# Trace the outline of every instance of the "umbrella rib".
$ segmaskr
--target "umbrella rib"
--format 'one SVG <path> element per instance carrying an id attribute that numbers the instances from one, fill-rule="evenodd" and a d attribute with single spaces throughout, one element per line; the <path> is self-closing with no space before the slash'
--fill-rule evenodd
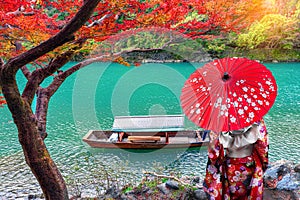
<path id="1" fill-rule="evenodd" d="M 196 124 L 199 124 L 200 120 L 204 118 L 203 117 L 206 113 L 209 107 L 207 106 L 204 110 L 201 116 L 199 117 L 197 122 L 199 122 Z M 206 100 L 207 100 L 209 96 L 207 95 L 205 99 Z M 211 119 L 210 117 L 209 122 L 208 124 L 210 124 Z M 204 102 L 204 101 L 203 100 L 203 102 Z M 208 127 L 209 127 L 210 126 L 208 126 Z"/>
<path id="2" fill-rule="evenodd" d="M 232 68 L 231 74 L 238 73 L 240 73 L 237 71 L 241 70 L 244 71 L 245 69 L 245 67 L 242 68 L 238 67 L 239 66 L 243 65 L 243 64 L 248 61 L 244 60 L 242 61 L 244 62 L 240 63 L 239 64 L 237 67 L 233 67 Z M 237 61 L 237 59 L 235 59 L 234 63 L 230 66 L 234 66 Z M 246 66 L 247 67 L 250 65 L 252 64 L 250 64 Z"/>
<path id="3" fill-rule="evenodd" d="M 187 99 L 183 101 L 182 100 L 182 104 L 187 104 L 191 105 L 195 103 L 195 101 L 196 103 L 198 99 L 204 96 L 206 96 L 205 94 L 201 94 L 203 95 L 196 97 L 198 98 L 193 98 L 196 96 L 198 96 L 194 94 L 198 93 L 193 90 L 194 97 L 193 95 L 189 95 L 190 93 L 191 93 L 191 90 L 187 92 L 182 94 L 182 96 L 184 96 L 188 95 L 190 96 L 187 98 Z M 194 101 L 191 101 L 192 100 Z"/>
<path id="4" fill-rule="evenodd" d="M 226 68 L 225 72 L 228 72 L 229 66 L 229 62 L 230 58 L 227 58 L 226 61 Z M 236 60 L 235 60 L 233 64 L 231 66 L 235 64 Z"/>
<path id="5" fill-rule="evenodd" d="M 260 116 L 259 118 L 260 121 L 260 117 L 261 118 L 262 118 L 263 115 L 265 115 L 269 109 L 264 106 L 260 106 L 260 108 L 264 110 L 263 114 L 258 114 L 260 113 L 259 112 L 253 109 L 253 112 L 256 112 L 254 113 L 259 115 L 255 115 L 258 116 L 262 115 L 261 116 L 261 117 Z M 251 102 L 253 102 L 257 103 L 256 99 L 254 97 L 250 96 L 251 100 Z M 257 85 L 251 84 L 248 83 L 247 85 L 255 87 Z M 262 96 L 261 93 L 256 94 Z M 270 91 L 270 95 L 271 97 L 271 93 Z M 249 104 L 250 106 L 250 103 Z"/>
<path id="6" fill-rule="evenodd" d="M 234 84 L 234 85 L 231 86 L 231 91 L 239 91 L 239 87 Z M 233 115 L 237 116 L 238 112 L 238 108 L 233 105 L 233 107 L 234 113 L 231 115 L 235 116 Z M 242 127 L 242 125 L 241 121 L 239 117 L 235 118 L 237 119 L 237 123 L 239 127 Z M 236 98 L 232 97 L 233 101 L 234 102 L 238 102 L 238 99 L 241 97 L 237 95 L 237 96 Z"/>
<path id="7" fill-rule="evenodd" d="M 209 125 L 210 124 L 216 123 L 214 127 L 220 127 L 220 123 L 225 122 L 220 120 L 221 119 L 220 114 L 220 110 L 218 109 L 212 109 L 211 113 L 210 114 L 211 116 Z M 212 106 L 214 107 L 217 102 L 216 100 L 220 97 L 222 98 L 222 102 L 221 103 L 223 102 L 224 95 L 223 93 L 225 92 L 223 87 L 217 87 L 217 84 L 214 90 L 213 88 L 212 91 L 216 91 L 215 92 L 212 98 Z M 217 120 L 212 119 L 212 117 L 217 117 Z M 223 128 L 224 124 L 222 124 L 222 126 L 221 131 Z M 215 95 L 218 94 L 219 94 L 219 96 Z M 214 113 L 217 112 L 217 114 Z M 218 130 L 217 130 L 218 132 L 220 131 Z M 225 100 L 226 102 L 226 99 Z"/>
<path id="8" fill-rule="evenodd" d="M 229 97 L 229 95 L 228 95 L 230 91 L 231 93 L 231 91 L 228 85 L 226 83 L 225 88 L 225 92 L 226 96 L 225 101 L 226 102 Z M 228 129 L 226 130 L 230 130 L 230 126 L 228 121 L 227 122 L 227 127 Z M 228 110 L 228 103 L 226 105 Z M 228 120 L 228 116 L 227 119 Z"/>
<path id="9" fill-rule="evenodd" d="M 260 71 L 260 73 L 266 72 L 270 72 L 265 66 L 260 63 L 256 62 L 254 62 L 254 61 L 244 66 L 243 66 L 244 64 L 246 61 L 247 63 L 246 59 L 245 61 L 239 64 L 239 66 L 242 66 L 242 67 L 237 67 L 231 72 L 238 73 L 240 72 L 238 71 L 242 71 L 242 73 L 247 75 L 247 77 L 251 76 L 252 75 L 255 77 L 257 77 L 257 71 Z M 250 66 L 252 67 L 249 67 Z"/>
<path id="10" fill-rule="evenodd" d="M 190 90 L 186 92 L 183 92 L 182 96 L 187 96 L 191 91 L 193 94 L 194 95 L 189 95 L 189 98 L 183 101 L 182 102 L 182 106 L 185 107 L 192 107 L 190 106 L 197 104 L 195 103 L 203 104 L 203 102 L 208 101 L 206 100 L 210 97 L 209 96 L 204 94 L 204 93 L 200 96 L 199 96 L 196 98 L 194 98 L 196 93 L 194 90 Z M 191 116 L 189 118 L 191 121 L 195 121 L 198 125 L 199 123 L 200 119 L 195 119 L 195 117 Z M 197 101 L 200 99 L 202 99 L 202 101 L 200 102 Z M 187 111 L 189 110 L 184 110 Z M 201 116 L 200 120 L 201 118 L 202 118 Z M 188 115 L 189 117 L 189 114 Z"/>

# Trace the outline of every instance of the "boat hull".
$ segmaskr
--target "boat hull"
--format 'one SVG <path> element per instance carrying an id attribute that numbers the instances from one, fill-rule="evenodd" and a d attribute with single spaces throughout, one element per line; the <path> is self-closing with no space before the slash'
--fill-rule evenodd
<path id="1" fill-rule="evenodd" d="M 187 131 L 167 132 L 163 132 L 155 133 L 155 136 L 161 136 L 161 141 L 157 142 L 133 142 L 126 139 L 126 135 L 149 135 L 154 133 L 143 133 L 145 132 L 137 133 L 125 133 L 125 141 L 109 142 L 108 139 L 112 133 L 111 131 L 90 131 L 85 137 L 84 135 L 83 141 L 87 143 L 90 146 L 94 148 L 109 148 L 114 149 L 118 148 L 123 149 L 145 149 L 178 148 L 192 148 L 204 146 L 208 146 L 208 140 L 205 138 L 201 138 L 201 141 L 196 141 L 199 139 L 195 137 L 195 131 Z M 166 141 L 165 135 L 168 135 L 168 141 Z"/>

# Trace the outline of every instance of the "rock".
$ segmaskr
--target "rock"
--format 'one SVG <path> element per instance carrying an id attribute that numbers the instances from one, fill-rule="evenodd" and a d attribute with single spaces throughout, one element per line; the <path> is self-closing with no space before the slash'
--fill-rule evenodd
<path id="1" fill-rule="evenodd" d="M 133 194 L 125 194 L 125 195 L 121 197 L 121 198 L 125 200 L 125 199 L 128 200 L 134 200 L 139 199 Z M 106 200 L 108 199 L 104 199 L 102 200 Z"/>
<path id="2" fill-rule="evenodd" d="M 292 162 L 288 161 L 284 161 L 282 160 L 274 163 L 268 168 L 264 174 L 264 179 L 265 187 L 272 189 L 275 189 L 277 186 L 279 181 L 286 175 L 291 173 L 292 169 Z"/>
<path id="3" fill-rule="evenodd" d="M 289 161 L 282 161 L 282 160 L 274 163 L 268 168 L 264 175 L 265 190 L 264 191 L 264 200 L 299 200 L 300 198 L 300 177 L 298 172 L 296 172 L 297 168 L 299 164 L 293 167 L 293 163 Z"/>
<path id="4" fill-rule="evenodd" d="M 39 199 L 44 199 L 44 196 L 39 194 L 32 194 L 28 195 L 28 200 L 32 200 L 30 199 L 34 200 Z"/>
<path id="5" fill-rule="evenodd" d="M 192 180 L 192 184 L 193 183 L 197 184 L 200 183 L 200 177 L 198 175 L 196 178 L 195 176 Z"/>
<path id="6" fill-rule="evenodd" d="M 296 181 L 293 175 L 289 174 L 288 174 L 284 176 L 283 177 L 279 182 L 278 180 L 277 189 L 282 190 L 289 190 L 289 191 L 298 189 L 299 188 L 300 190 L 300 182 Z"/>
<path id="7" fill-rule="evenodd" d="M 157 187 L 164 195 L 165 193 L 165 195 L 170 193 L 170 190 L 167 188 L 165 183 L 163 183 L 157 186 Z"/>
<path id="8" fill-rule="evenodd" d="M 263 199 L 266 200 L 299 200 L 299 196 L 296 192 L 280 190 L 265 189 Z"/>
<path id="9" fill-rule="evenodd" d="M 141 187 L 143 188 L 135 188 L 135 189 L 125 193 L 127 194 L 125 195 L 142 195 L 149 192 L 150 190 L 150 188 L 145 186 Z"/>
<path id="10" fill-rule="evenodd" d="M 194 191 L 193 195 L 193 199 L 198 200 L 207 200 L 207 196 L 205 192 L 201 189 L 198 189 Z"/>
<path id="11" fill-rule="evenodd" d="M 297 164 L 296 166 L 295 164 L 294 171 L 300 173 L 300 164 Z"/>
<path id="12" fill-rule="evenodd" d="M 100 200 L 101 198 L 103 199 L 114 199 L 123 200 L 123 199 L 125 200 L 124 196 L 118 188 L 117 190 L 117 188 L 114 184 L 112 187 L 108 189 L 103 197 L 103 198 L 101 196 Z"/>
<path id="13" fill-rule="evenodd" d="M 166 185 L 166 187 L 170 189 L 177 190 L 179 189 L 179 185 L 178 182 L 170 180 L 168 180 L 165 185 Z"/>

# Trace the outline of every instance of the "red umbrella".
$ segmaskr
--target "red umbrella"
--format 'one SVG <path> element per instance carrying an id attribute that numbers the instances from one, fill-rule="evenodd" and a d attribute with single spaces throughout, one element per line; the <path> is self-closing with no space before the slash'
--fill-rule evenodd
<path id="1" fill-rule="evenodd" d="M 201 68 L 197 69 L 188 79 L 185 83 L 180 97 L 182 109 L 187 117 L 198 126 L 208 130 L 212 130 L 216 132 L 236 130 L 246 127 L 261 119 L 267 113 L 274 103 L 277 93 L 277 86 L 274 78 L 269 70 L 263 65 L 258 62 L 244 58 L 223 58 L 206 64 Z"/>

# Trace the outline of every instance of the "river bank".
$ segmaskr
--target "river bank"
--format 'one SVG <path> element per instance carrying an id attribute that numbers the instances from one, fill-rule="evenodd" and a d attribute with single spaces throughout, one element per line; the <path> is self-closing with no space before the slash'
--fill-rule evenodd
<path id="1" fill-rule="evenodd" d="M 89 182 L 89 187 L 81 187 L 88 183 L 80 182 L 80 180 L 70 182 L 65 174 L 65 178 L 68 184 L 69 195 L 71 199 L 95 199 L 104 200 L 108 199 L 115 200 L 132 200 L 143 199 L 152 200 L 163 199 L 186 200 L 203 200 L 207 199 L 202 187 L 203 176 L 187 176 L 177 177 L 172 173 L 168 175 L 160 174 L 156 172 L 144 172 L 143 178 L 136 182 L 126 183 L 116 179 L 107 184 L 106 180 L 102 180 L 102 184 L 106 184 L 105 190 L 99 191 L 101 182 L 91 182 L 91 177 L 85 177 Z M 265 189 L 264 194 L 264 200 L 299 200 L 300 196 L 300 164 L 296 164 L 290 161 L 280 160 L 270 164 L 268 169 L 265 173 L 264 178 Z M 6 178 L 1 180 L 0 200 L 27 199 L 44 200 L 43 195 L 37 182 L 25 163 L 22 163 L 23 166 L 18 166 L 24 170 L 18 171 L 8 170 L 14 168 L 9 165 L 0 165 L 1 172 L 1 176 Z M 13 184 L 6 183 L 6 179 L 17 177 L 20 181 Z M 63 174 L 69 169 L 61 169 Z M 13 161 L 8 159 L 6 163 L 13 163 Z M 26 185 L 21 183 L 26 179 Z"/>
<path id="2" fill-rule="evenodd" d="M 188 177 L 186 176 L 179 179 L 177 177 L 160 175 L 153 173 L 147 173 L 148 176 L 136 187 L 129 191 L 121 192 L 113 188 L 107 191 L 105 195 L 99 198 L 100 199 L 132 200 L 141 199 L 148 199 L 152 200 L 163 199 L 186 200 L 205 200 L 208 198 L 202 188 L 202 180 L 198 177 Z M 264 200 L 300 200 L 300 164 L 295 164 L 290 161 L 281 160 L 270 164 L 264 175 Z"/>
<path id="3" fill-rule="evenodd" d="M 289 50 L 267 49 L 242 50 L 238 50 L 231 48 L 221 53 L 209 53 L 202 50 L 197 51 L 193 51 L 186 53 L 174 52 L 171 50 L 163 50 L 135 51 L 124 54 L 121 55 L 125 60 L 131 63 L 170 63 L 191 62 L 195 63 L 200 62 L 200 63 L 205 62 L 203 63 L 209 62 L 215 59 L 225 57 L 245 57 L 262 62 L 274 63 L 285 62 L 300 62 L 300 50 Z"/>

